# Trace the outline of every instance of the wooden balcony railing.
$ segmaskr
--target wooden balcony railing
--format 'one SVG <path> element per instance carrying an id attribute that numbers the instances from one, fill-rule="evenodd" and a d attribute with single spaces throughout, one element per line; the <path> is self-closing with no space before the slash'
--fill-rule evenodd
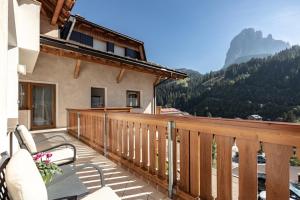
<path id="1" fill-rule="evenodd" d="M 268 200 L 289 200 L 289 165 L 290 158 L 295 152 L 298 156 L 297 148 L 300 144 L 300 125 L 294 124 L 239 120 L 232 120 L 196 117 L 167 116 L 129 113 L 80 111 L 79 119 L 77 110 L 68 110 L 68 132 L 97 150 L 104 153 L 110 158 L 128 167 L 166 190 L 171 186 L 172 194 L 182 199 L 194 199 L 198 198 L 206 200 L 212 199 L 212 154 L 213 142 L 216 142 L 216 165 L 217 179 L 216 183 L 218 200 L 227 200 L 232 199 L 232 146 L 236 142 L 239 152 L 239 166 L 238 195 L 240 200 L 252 200 L 257 199 L 257 152 L 262 148 L 266 155 L 266 191 Z M 172 153 L 167 151 L 172 148 Z"/>

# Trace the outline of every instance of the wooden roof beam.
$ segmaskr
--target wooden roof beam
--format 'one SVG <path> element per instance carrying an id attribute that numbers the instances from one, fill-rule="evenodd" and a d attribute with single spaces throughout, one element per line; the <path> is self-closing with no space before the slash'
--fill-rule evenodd
<path id="1" fill-rule="evenodd" d="M 75 2 L 75 0 L 66 0 L 65 5 L 69 11 L 71 8 L 72 8 Z"/>
<path id="2" fill-rule="evenodd" d="M 159 84 L 160 80 L 161 82 L 162 76 L 157 76 L 157 77 L 154 83 L 153 82 L 154 87 L 155 85 Z"/>
<path id="3" fill-rule="evenodd" d="M 59 16 L 64 4 L 64 0 L 58 0 L 56 4 L 56 5 L 53 15 L 51 22 L 51 25 L 55 25 L 56 24 L 59 17 Z"/>
<path id="4" fill-rule="evenodd" d="M 122 68 L 119 73 L 116 80 L 118 84 L 119 83 L 122 81 L 122 80 L 124 76 L 126 69 L 124 68 Z"/>
<path id="5" fill-rule="evenodd" d="M 74 75 L 74 79 L 78 79 L 80 73 L 80 69 L 81 61 L 79 58 L 76 62 L 75 66 Z"/>

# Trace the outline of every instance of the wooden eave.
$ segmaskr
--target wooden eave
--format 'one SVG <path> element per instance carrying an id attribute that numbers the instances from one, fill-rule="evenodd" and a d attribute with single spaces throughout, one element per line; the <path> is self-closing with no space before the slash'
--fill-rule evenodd
<path id="1" fill-rule="evenodd" d="M 63 40 L 55 38 L 52 38 L 48 36 L 41 35 L 41 43 L 40 41 L 41 46 L 40 51 L 46 53 L 52 54 L 57 56 L 61 56 L 71 58 L 88 62 L 97 63 L 114 67 L 119 67 L 117 68 L 152 74 L 159 76 L 162 78 L 178 79 L 182 79 L 188 76 L 184 73 L 169 69 L 155 64 L 124 57 L 93 49 L 93 48 L 70 41 Z"/>
<path id="2" fill-rule="evenodd" d="M 70 16 L 71 15 L 71 11 L 75 3 L 75 0 L 37 0 L 40 1 L 42 5 L 41 14 L 46 15 L 46 17 L 50 19 L 50 23 L 53 25 L 58 25 L 63 26 L 66 21 Z"/>

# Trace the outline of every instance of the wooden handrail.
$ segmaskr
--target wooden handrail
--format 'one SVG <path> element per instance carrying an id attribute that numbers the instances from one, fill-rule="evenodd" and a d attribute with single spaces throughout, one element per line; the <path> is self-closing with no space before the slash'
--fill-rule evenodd
<path id="1" fill-rule="evenodd" d="M 102 153 L 105 147 L 104 135 L 107 135 L 108 157 L 130 168 L 166 190 L 168 189 L 167 172 L 168 165 L 167 150 L 167 125 L 171 120 L 175 124 L 173 144 L 173 174 L 177 198 L 186 199 L 200 198 L 205 199 L 212 199 L 212 159 L 213 144 L 216 144 L 217 200 L 226 200 L 232 198 L 232 147 L 235 142 L 239 150 L 239 199 L 257 199 L 257 152 L 262 147 L 266 155 L 267 193 L 268 199 L 289 199 L 289 159 L 293 153 L 293 149 L 297 150 L 300 146 L 300 124 L 284 123 L 226 119 L 185 116 L 158 115 L 123 112 L 101 110 L 101 111 L 78 109 L 68 109 L 68 132 L 76 137 L 76 113 L 80 112 L 80 126 L 81 140 Z M 108 132 L 103 128 L 108 125 Z"/>

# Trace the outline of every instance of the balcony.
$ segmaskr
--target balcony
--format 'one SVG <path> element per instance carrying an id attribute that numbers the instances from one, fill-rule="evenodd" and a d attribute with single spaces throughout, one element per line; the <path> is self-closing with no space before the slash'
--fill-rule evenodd
<path id="1" fill-rule="evenodd" d="M 168 196 L 162 193 L 154 185 L 149 183 L 146 179 L 144 179 L 126 168 L 119 166 L 113 162 L 97 152 L 85 144 L 73 137 L 68 135 L 64 132 L 56 132 L 55 135 L 61 135 L 67 139 L 71 143 L 75 145 L 77 150 L 77 157 L 76 166 L 81 166 L 82 164 L 91 163 L 98 166 L 102 168 L 104 173 L 104 178 L 106 185 L 113 189 L 120 198 L 125 200 L 142 199 L 147 199 L 151 200 L 160 199 L 164 199 Z M 78 177 L 87 188 L 91 194 L 96 191 L 101 187 L 99 177 L 97 171 L 91 168 L 87 168 L 78 172 L 77 173 Z M 50 133 L 38 133 L 35 137 L 42 139 L 50 137 L 54 134 L 49 132 Z M 51 144 L 47 143 L 39 146 L 40 149 L 44 149 L 50 145 L 55 145 L 60 140 L 52 140 Z"/>
<path id="2" fill-rule="evenodd" d="M 263 150 L 266 156 L 265 172 L 266 176 L 266 193 L 269 200 L 280 200 L 289 199 L 290 163 L 291 156 L 298 155 L 297 149 L 300 145 L 300 125 L 295 124 L 239 120 L 214 119 L 210 118 L 140 114 L 112 111 L 68 109 L 68 133 L 119 165 L 125 167 L 135 174 L 150 182 L 158 188 L 165 194 L 173 198 L 186 199 L 211 199 L 226 200 L 230 199 L 253 200 L 258 198 L 258 185 L 257 174 L 258 170 L 257 157 L 258 151 Z M 238 170 L 238 175 L 233 176 L 232 149 L 236 144 L 239 154 Z"/>

